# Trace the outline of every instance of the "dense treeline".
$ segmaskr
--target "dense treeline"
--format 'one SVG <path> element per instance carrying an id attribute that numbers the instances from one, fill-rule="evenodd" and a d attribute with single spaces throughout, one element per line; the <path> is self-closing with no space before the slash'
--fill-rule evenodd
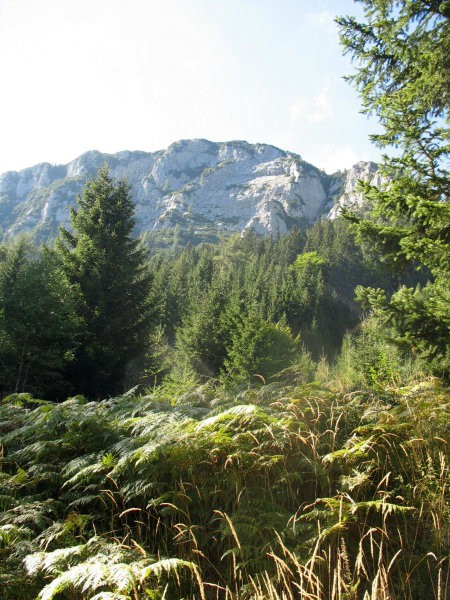
<path id="1" fill-rule="evenodd" d="M 323 354 L 332 359 L 339 350 L 345 332 L 354 328 L 361 319 L 361 307 L 353 300 L 356 284 L 375 285 L 392 288 L 396 285 L 395 277 L 388 275 L 379 262 L 357 245 L 343 220 L 317 222 L 308 232 L 295 230 L 286 236 L 275 238 L 258 236 L 251 232 L 223 240 L 221 244 L 185 248 L 177 253 L 160 253 L 153 256 L 150 263 L 164 331 L 170 343 L 174 346 L 177 366 L 195 377 L 249 380 L 251 373 L 266 377 L 295 361 L 302 349 L 308 350 L 316 360 Z M 276 369 L 276 360 L 284 351 L 285 358 Z"/>
<path id="2" fill-rule="evenodd" d="M 51 398 L 71 391 L 65 376 L 65 368 L 72 358 L 78 342 L 80 322 L 75 309 L 75 294 L 51 252 L 44 250 L 40 252 L 23 240 L 2 249 L 0 272 L 0 380 L 1 394 L 26 391 Z"/>
<path id="3" fill-rule="evenodd" d="M 333 360 L 338 352 L 345 333 L 356 327 L 361 318 L 361 307 L 353 300 L 356 284 L 394 289 L 397 283 L 376 259 L 356 244 L 344 220 L 321 221 L 305 232 L 296 230 L 280 238 L 262 237 L 251 232 L 226 238 L 220 244 L 204 244 L 171 252 L 160 252 L 146 258 L 144 249 L 130 237 L 132 206 L 125 208 L 129 220 L 119 244 L 113 235 L 115 254 L 108 245 L 112 243 L 99 224 L 95 224 L 95 237 L 91 230 L 94 210 L 103 211 L 87 196 L 74 217 L 74 233 L 65 232 L 54 248 L 36 249 L 23 240 L 2 249 L 0 268 L 0 348 L 1 394 L 28 392 L 49 398 L 64 398 L 71 393 L 82 393 L 92 398 L 117 394 L 141 382 L 151 385 L 168 376 L 177 381 L 216 378 L 230 382 L 256 381 L 254 376 L 266 378 L 294 363 L 308 351 L 316 361 L 322 354 Z M 115 185 L 104 171 L 86 190 L 97 198 L 115 191 Z M 123 208 L 111 217 L 118 228 Z M 117 192 L 127 197 L 126 188 Z"/>

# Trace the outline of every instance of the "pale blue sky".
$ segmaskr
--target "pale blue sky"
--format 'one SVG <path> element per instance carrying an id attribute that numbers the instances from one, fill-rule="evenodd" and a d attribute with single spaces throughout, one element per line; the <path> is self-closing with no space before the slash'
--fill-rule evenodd
<path id="1" fill-rule="evenodd" d="M 0 171 L 17 170 L 40 162 L 65 163 L 91 148 L 113 153 L 123 149 L 154 151 L 180 139 L 203 137 L 215 141 L 238 139 L 269 143 L 300 154 L 304 159 L 330 172 L 350 166 L 358 160 L 377 160 L 378 152 L 367 139 L 377 125 L 359 113 L 360 105 L 356 92 L 341 78 L 352 71 L 349 59 L 342 56 L 333 17 L 337 14 L 358 14 L 359 7 L 350 0 L 135 0 L 0 0 L 0 136 Z"/>

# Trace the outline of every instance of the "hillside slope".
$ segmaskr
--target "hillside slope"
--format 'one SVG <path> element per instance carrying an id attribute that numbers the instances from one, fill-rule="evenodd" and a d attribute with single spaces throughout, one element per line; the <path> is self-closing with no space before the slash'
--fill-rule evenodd
<path id="1" fill-rule="evenodd" d="M 151 153 L 125 151 L 114 154 L 104 154 L 97 151 L 89 151 L 66 165 L 54 165 L 42 163 L 18 172 L 7 172 L 0 176 L 0 223 L 3 239 L 7 240 L 19 233 L 31 233 L 38 241 L 53 238 L 60 226 L 69 224 L 69 210 L 88 178 L 92 177 L 103 164 L 107 163 L 114 177 L 128 179 L 136 205 L 137 233 L 161 231 L 178 227 L 195 237 L 210 233 L 239 232 L 250 229 L 263 234 L 283 234 L 294 226 L 309 225 L 324 215 L 336 216 L 340 205 L 360 204 L 361 198 L 354 191 L 357 178 L 376 177 L 376 166 L 372 163 L 359 163 L 348 171 L 329 175 L 304 161 L 297 155 L 266 144 L 251 144 L 241 141 L 218 143 L 197 139 L 176 142 L 164 150 Z"/>

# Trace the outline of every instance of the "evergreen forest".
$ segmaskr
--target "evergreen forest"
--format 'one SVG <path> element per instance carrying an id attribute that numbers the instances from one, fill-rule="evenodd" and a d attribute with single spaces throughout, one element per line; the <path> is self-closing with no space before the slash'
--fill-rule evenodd
<path id="1" fill-rule="evenodd" d="M 360 94 L 363 110 L 377 117 L 383 131 L 372 138 L 386 152 L 380 167 L 384 183 L 379 187 L 360 181 L 367 208 L 363 215 L 346 209 L 340 217 L 267 238 L 250 231 L 221 237 L 216 243 L 177 243 L 163 249 L 134 236 L 134 207 L 128 182 L 113 179 L 106 164 L 87 184 L 71 214 L 71 227 L 61 229 L 57 239 L 41 247 L 24 235 L 0 247 L 0 600 L 448 600 L 450 596 L 450 207 L 449 202 L 450 2 L 363 0 L 364 21 L 338 16 L 342 46 L 355 62 L 356 72 L 349 78 Z"/>

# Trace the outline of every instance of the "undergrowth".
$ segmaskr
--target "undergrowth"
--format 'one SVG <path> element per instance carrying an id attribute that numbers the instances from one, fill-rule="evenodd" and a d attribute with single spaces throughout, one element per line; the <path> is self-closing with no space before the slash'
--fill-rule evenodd
<path id="1" fill-rule="evenodd" d="M 162 388 L 142 397 L 134 393 L 96 403 L 77 396 L 59 404 L 36 400 L 27 395 L 11 395 L 0 404 L 1 465 L 0 482 L 0 593 L 2 600 L 101 599 L 106 600 L 191 599 L 418 600 L 446 600 L 449 596 L 449 453 L 450 393 L 437 380 L 429 379 L 409 386 L 344 393 L 329 387 L 283 381 L 234 393 L 211 384 L 177 395 Z"/>

